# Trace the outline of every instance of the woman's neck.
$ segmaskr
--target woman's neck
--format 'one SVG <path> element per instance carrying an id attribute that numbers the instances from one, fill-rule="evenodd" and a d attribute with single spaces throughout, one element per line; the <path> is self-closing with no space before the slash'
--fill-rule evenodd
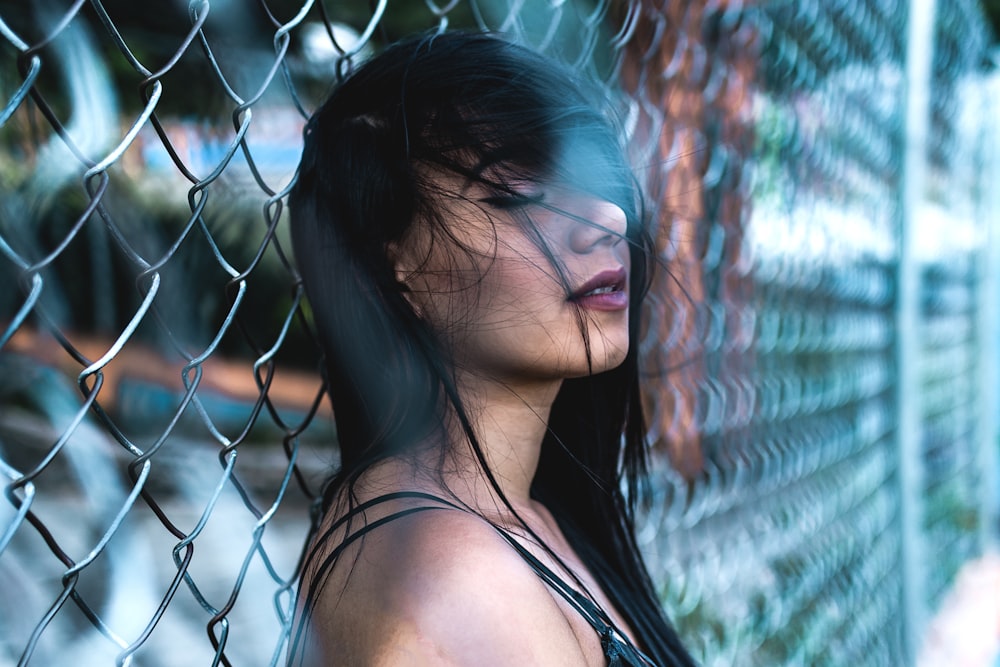
<path id="1" fill-rule="evenodd" d="M 461 377 L 458 384 L 463 403 L 467 410 L 480 447 L 500 489 L 508 501 L 516 507 L 527 508 L 530 503 L 530 490 L 536 472 L 552 406 L 561 385 L 561 379 L 519 383 L 516 387 L 483 377 Z M 469 490 L 477 501 L 486 501 L 490 507 L 501 501 L 467 445 L 468 438 L 459 425 L 452 429 L 455 457 L 459 463 L 457 483 L 471 486 Z"/>
<path id="2" fill-rule="evenodd" d="M 538 467 L 542 442 L 546 433 L 552 405 L 561 385 L 561 380 L 527 383 L 519 383 L 516 387 L 493 380 L 467 376 L 458 378 L 458 391 L 481 450 L 502 496 L 498 493 L 470 447 L 468 437 L 453 411 L 447 422 L 447 446 L 440 442 L 428 442 L 406 457 L 392 457 L 374 465 L 365 472 L 361 484 L 362 494 L 373 496 L 403 489 L 452 494 L 461 502 L 483 515 L 502 521 L 508 513 L 507 502 L 519 513 L 532 511 L 534 507 L 530 497 L 531 486 Z"/>

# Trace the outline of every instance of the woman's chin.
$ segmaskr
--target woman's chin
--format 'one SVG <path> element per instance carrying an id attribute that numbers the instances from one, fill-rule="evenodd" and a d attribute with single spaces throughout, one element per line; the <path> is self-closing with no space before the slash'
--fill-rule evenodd
<path id="1" fill-rule="evenodd" d="M 611 346 L 599 348 L 595 347 L 591 352 L 590 363 L 585 359 L 578 364 L 574 364 L 574 369 L 566 376 L 574 378 L 600 374 L 618 368 L 627 358 L 628 347 Z"/>

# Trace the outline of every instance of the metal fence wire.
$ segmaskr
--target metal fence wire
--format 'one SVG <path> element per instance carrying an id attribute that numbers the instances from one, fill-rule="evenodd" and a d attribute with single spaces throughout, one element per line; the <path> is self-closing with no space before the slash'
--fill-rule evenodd
<path id="1" fill-rule="evenodd" d="M 126 0 L 0 1 L 0 486 L 0 665 L 281 665 L 292 610 L 297 563 L 318 484 L 336 462 L 335 436 L 315 368 L 318 354 L 286 240 L 284 198 L 295 168 L 304 119 L 336 79 L 392 39 L 421 28 L 495 29 L 585 70 L 616 91 L 658 226 L 658 253 L 670 272 L 657 276 L 646 313 L 642 348 L 651 440 L 655 448 L 654 502 L 642 518 L 640 538 L 666 606 L 692 652 L 706 665 L 892 665 L 912 663 L 925 624 L 960 565 L 981 551 L 993 532 L 996 429 L 996 278 L 989 257 L 996 214 L 996 100 L 989 91 L 988 36 L 977 3 L 888 0 L 688 0 L 410 0 L 131 3 Z"/>

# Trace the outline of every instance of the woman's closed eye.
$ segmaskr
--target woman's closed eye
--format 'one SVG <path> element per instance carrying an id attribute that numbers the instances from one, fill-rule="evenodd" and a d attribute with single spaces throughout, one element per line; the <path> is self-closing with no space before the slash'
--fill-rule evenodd
<path id="1" fill-rule="evenodd" d="M 536 193 L 528 194 L 512 192 L 510 193 L 503 193 L 482 198 L 477 201 L 499 210 L 513 210 L 543 203 L 545 199 L 544 193 Z"/>

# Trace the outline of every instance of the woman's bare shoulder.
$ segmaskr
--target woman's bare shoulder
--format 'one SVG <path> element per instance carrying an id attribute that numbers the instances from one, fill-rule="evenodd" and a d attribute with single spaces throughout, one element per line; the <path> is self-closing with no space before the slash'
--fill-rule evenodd
<path id="1" fill-rule="evenodd" d="M 491 525 L 474 514 L 443 508 L 414 513 L 386 523 L 366 534 L 362 545 L 337 567 L 342 572 L 323 587 L 312 615 L 310 632 L 313 658 L 305 664 L 330 665 L 421 665 L 578 665 L 586 663 L 575 633 L 545 585 Z"/>

